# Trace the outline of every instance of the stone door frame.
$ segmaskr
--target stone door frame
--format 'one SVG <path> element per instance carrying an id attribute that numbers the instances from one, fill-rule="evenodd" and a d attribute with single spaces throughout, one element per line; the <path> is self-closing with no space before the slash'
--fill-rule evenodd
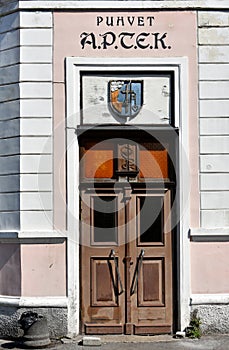
<path id="1" fill-rule="evenodd" d="M 76 129 L 80 122 L 80 71 L 103 71 L 108 68 L 111 71 L 125 71 L 128 63 L 128 70 L 137 71 L 173 71 L 175 79 L 175 127 L 179 128 L 179 183 L 177 184 L 179 188 L 179 203 L 180 209 L 179 232 L 179 237 L 177 249 L 178 257 L 177 271 L 178 283 L 178 327 L 181 331 L 188 325 L 190 312 L 189 304 L 190 298 L 190 263 L 189 240 L 190 217 L 189 192 L 189 169 L 188 156 L 189 152 L 188 105 L 188 60 L 186 57 L 164 58 L 129 58 L 128 61 L 124 58 L 88 58 L 68 57 L 66 60 L 66 92 L 67 112 L 66 116 L 67 178 L 67 196 L 68 200 L 67 213 L 68 249 L 67 253 L 68 299 L 68 334 L 78 334 L 80 327 L 79 321 L 80 305 L 79 250 L 79 175 L 78 171 L 79 167 L 79 150 Z"/>

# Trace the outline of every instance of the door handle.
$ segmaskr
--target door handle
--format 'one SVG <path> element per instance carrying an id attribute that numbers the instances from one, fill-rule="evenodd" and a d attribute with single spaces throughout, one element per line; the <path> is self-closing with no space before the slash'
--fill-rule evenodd
<path id="1" fill-rule="evenodd" d="M 130 295 L 133 295 L 136 291 L 139 276 L 142 264 L 142 263 L 145 253 L 144 249 L 142 249 L 140 253 L 138 258 L 137 259 L 136 265 L 132 282 L 130 291 Z"/>
<path id="2" fill-rule="evenodd" d="M 113 248 L 110 253 L 110 258 L 114 260 L 115 268 L 117 279 L 117 284 L 115 286 L 115 290 L 116 290 L 118 295 L 121 295 L 124 291 L 124 290 L 120 274 L 118 266 L 118 258 L 115 254 L 115 252 Z M 119 289 L 120 286 L 120 291 Z"/>

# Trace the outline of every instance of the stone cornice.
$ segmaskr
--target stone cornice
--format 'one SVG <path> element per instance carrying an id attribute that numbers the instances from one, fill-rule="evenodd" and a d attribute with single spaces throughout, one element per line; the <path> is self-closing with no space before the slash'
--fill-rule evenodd
<path id="1" fill-rule="evenodd" d="M 169 9 L 188 10 L 196 10 L 200 9 L 207 10 L 228 10 L 229 6 L 229 0 L 158 0 L 134 0 L 136 1 L 126 0 L 122 1 L 118 0 L 114 1 L 104 0 L 100 1 L 92 0 L 50 0 L 46 1 L 42 0 L 0 0 L 0 15 L 1 15 L 19 10 L 80 10 L 107 10 L 111 9 L 124 10 L 130 9 L 149 10 L 159 10 L 157 9 L 165 10 Z"/>

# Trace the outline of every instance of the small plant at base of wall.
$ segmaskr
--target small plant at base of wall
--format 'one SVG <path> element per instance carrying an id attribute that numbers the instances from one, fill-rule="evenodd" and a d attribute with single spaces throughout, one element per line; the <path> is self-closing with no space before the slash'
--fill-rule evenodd
<path id="1" fill-rule="evenodd" d="M 197 310 L 195 309 L 192 313 L 191 315 L 190 326 L 189 325 L 186 329 L 186 336 L 193 339 L 195 338 L 199 339 L 201 336 L 202 335 L 200 327 L 201 323 L 201 321 L 199 317 L 197 315 Z"/>

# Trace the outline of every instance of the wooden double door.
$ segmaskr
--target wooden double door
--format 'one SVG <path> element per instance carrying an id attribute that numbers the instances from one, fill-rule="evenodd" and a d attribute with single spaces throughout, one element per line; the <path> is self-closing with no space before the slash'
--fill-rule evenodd
<path id="1" fill-rule="evenodd" d="M 157 334 L 168 333 L 172 331 L 173 310 L 172 273 L 172 234 L 170 226 L 171 193 L 169 189 L 148 187 L 146 190 L 128 183 L 121 184 L 117 183 L 113 188 L 92 188 L 86 186 L 81 195 L 81 314 L 82 332 L 86 334 Z"/>

